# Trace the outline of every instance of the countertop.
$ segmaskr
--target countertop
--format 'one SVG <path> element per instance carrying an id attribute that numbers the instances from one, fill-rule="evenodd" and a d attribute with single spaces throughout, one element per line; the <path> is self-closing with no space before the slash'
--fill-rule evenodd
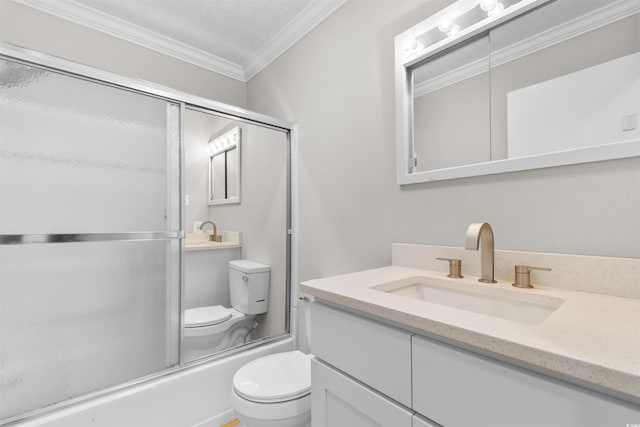
<path id="1" fill-rule="evenodd" d="M 191 242 L 187 241 L 185 244 L 185 249 L 187 252 L 198 251 L 203 251 L 223 249 L 236 248 L 240 248 L 241 244 L 234 242 L 209 242 L 201 241 Z"/>
<path id="2" fill-rule="evenodd" d="M 416 331 L 439 337 L 539 368 L 545 372 L 576 380 L 578 384 L 590 385 L 640 404 L 640 300 L 539 286 L 532 289 L 518 289 L 511 286 L 511 282 L 500 281 L 496 284 L 481 284 L 490 292 L 514 291 L 537 298 L 560 298 L 565 300 L 559 308 L 539 324 L 526 324 L 502 319 L 370 289 L 374 286 L 418 276 L 449 280 L 453 287 L 456 280 L 477 285 L 477 277 L 467 276 L 463 279 L 448 279 L 445 273 L 395 266 L 391 266 L 354 273 L 308 281 L 301 284 L 301 292 L 331 303 L 404 326 Z"/>

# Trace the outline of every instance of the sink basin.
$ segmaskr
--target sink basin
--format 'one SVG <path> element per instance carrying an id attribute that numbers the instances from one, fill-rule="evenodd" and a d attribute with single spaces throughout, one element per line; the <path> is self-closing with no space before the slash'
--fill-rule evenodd
<path id="1" fill-rule="evenodd" d="M 429 277 L 418 276 L 374 286 L 372 289 L 408 298 L 446 306 L 498 318 L 528 324 L 537 324 L 542 322 L 558 308 L 564 301 L 560 298 L 542 295 L 525 293 L 514 289 L 501 289 L 484 285 L 449 279 L 441 279 Z"/>

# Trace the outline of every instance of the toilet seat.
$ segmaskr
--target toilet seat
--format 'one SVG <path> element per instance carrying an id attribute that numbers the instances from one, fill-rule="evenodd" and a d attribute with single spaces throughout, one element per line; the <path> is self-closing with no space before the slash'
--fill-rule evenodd
<path id="1" fill-rule="evenodd" d="M 184 319 L 184 324 L 185 328 L 191 328 L 204 327 L 219 324 L 231 319 L 232 313 L 230 309 L 220 305 L 212 306 L 199 307 L 185 310 Z"/>
<path id="2" fill-rule="evenodd" d="M 310 363 L 311 356 L 298 351 L 293 351 L 263 357 L 250 362 L 238 370 L 233 379 L 233 389 L 238 396 L 252 402 L 261 403 L 276 403 L 294 400 L 309 395 L 311 390 Z"/>

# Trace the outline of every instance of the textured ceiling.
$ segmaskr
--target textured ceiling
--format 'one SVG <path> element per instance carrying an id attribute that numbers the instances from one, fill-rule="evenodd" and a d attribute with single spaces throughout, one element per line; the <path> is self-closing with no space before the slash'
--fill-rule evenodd
<path id="1" fill-rule="evenodd" d="M 240 65 L 245 63 L 262 48 L 309 4 L 312 0 L 190 0 L 186 1 L 166 0 L 135 0 L 131 1 L 95 0 L 77 0 L 77 2 L 115 17 L 218 56 Z"/>
<path id="2" fill-rule="evenodd" d="M 249 79 L 348 0 L 12 0 L 113 35 L 244 81 Z"/>

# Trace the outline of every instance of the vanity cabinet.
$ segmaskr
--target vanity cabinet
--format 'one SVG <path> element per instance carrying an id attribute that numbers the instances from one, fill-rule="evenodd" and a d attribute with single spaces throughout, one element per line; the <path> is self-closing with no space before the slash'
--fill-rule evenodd
<path id="1" fill-rule="evenodd" d="M 411 357 L 411 334 L 384 324 L 323 305 L 313 303 L 311 312 L 312 320 L 311 324 L 312 352 L 315 356 L 406 406 L 411 407 L 411 366 L 408 362 Z"/>
<path id="2" fill-rule="evenodd" d="M 312 395 L 312 427 L 366 427 L 379 426 L 412 427 L 414 412 L 392 401 L 383 395 L 342 373 L 313 358 L 311 367 Z"/>
<path id="3" fill-rule="evenodd" d="M 640 412 L 603 395 L 510 365 L 418 336 L 412 336 L 413 409 L 445 426 L 487 425 L 498 426 L 536 427 L 545 426 L 550 427 L 625 426 L 640 421 Z"/>
<path id="4" fill-rule="evenodd" d="M 460 426 L 576 427 L 623 426 L 640 423 L 640 407 L 487 357 L 439 342 L 336 307 L 314 302 L 311 307 L 311 337 L 312 351 L 316 357 L 312 363 L 312 427 L 375 426 L 451 427 Z"/>

